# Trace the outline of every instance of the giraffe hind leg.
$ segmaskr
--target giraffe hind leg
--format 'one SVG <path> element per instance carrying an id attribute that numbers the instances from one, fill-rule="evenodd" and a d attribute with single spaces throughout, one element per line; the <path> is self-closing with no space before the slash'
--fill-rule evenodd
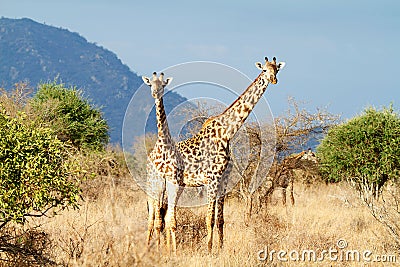
<path id="1" fill-rule="evenodd" d="M 216 222 L 218 230 L 219 244 L 219 249 L 221 250 L 223 247 L 223 242 L 224 234 L 223 236 L 224 218 L 223 210 L 224 206 L 224 196 L 220 196 L 217 202 L 217 222 Z"/>
<path id="2" fill-rule="evenodd" d="M 286 188 L 282 188 L 282 203 L 285 207 L 286 205 Z"/>
<path id="3" fill-rule="evenodd" d="M 150 245 L 151 238 L 153 234 L 154 228 L 153 229 L 154 225 L 155 215 L 153 202 L 154 200 L 150 198 L 149 198 L 147 203 L 148 207 L 148 224 L 147 237 L 146 241 L 148 246 Z"/>

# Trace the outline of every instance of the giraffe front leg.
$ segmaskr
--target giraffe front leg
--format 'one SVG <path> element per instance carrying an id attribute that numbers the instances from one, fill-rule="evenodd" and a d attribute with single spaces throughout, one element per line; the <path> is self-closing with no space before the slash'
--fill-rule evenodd
<path id="1" fill-rule="evenodd" d="M 219 249 L 221 250 L 223 247 L 223 237 L 224 217 L 223 213 L 224 203 L 224 196 L 220 196 L 217 202 L 217 223 L 219 242 Z"/>
<path id="2" fill-rule="evenodd" d="M 223 243 L 224 235 L 223 233 L 224 229 L 224 203 L 227 185 L 229 180 L 229 175 L 232 171 L 233 165 L 231 162 L 228 162 L 228 165 L 221 177 L 222 177 L 218 187 L 219 188 L 218 192 L 217 203 L 217 215 L 216 222 L 218 231 L 219 243 L 219 251 L 221 251 L 223 247 Z"/>
<path id="3" fill-rule="evenodd" d="M 167 233 L 167 248 L 170 255 L 171 251 L 175 256 L 176 254 L 177 245 L 176 242 L 176 231 L 177 227 L 176 220 L 176 205 L 180 195 L 183 189 L 177 185 L 173 183 L 167 182 L 166 191 L 167 191 L 168 201 L 168 205 L 167 212 L 165 220 Z"/>
<path id="4" fill-rule="evenodd" d="M 154 225 L 155 231 L 155 236 L 158 249 L 160 251 L 161 234 L 161 230 L 163 218 L 161 216 L 161 212 L 160 207 L 161 207 L 158 202 L 154 205 L 155 221 L 155 227 Z"/>
<path id="5" fill-rule="evenodd" d="M 168 252 L 171 256 L 171 252 L 176 255 L 176 226 L 175 211 L 175 207 L 171 205 L 168 205 L 167 213 L 166 218 L 166 230 L 167 248 Z"/>
<path id="6" fill-rule="evenodd" d="M 215 218 L 215 208 L 216 202 L 214 199 L 210 199 L 212 200 L 209 200 L 207 214 L 206 221 L 207 233 L 207 237 L 208 253 L 210 253 L 211 255 L 212 250 L 213 234 L 213 230 Z"/>
<path id="7" fill-rule="evenodd" d="M 154 234 L 156 243 L 160 252 L 161 231 L 163 220 L 161 213 L 161 208 L 163 201 L 163 195 L 165 190 L 165 186 L 163 180 L 159 179 L 154 179 L 150 181 L 153 183 L 148 192 L 148 207 L 149 211 L 148 220 L 148 225 L 147 242 L 149 246 L 153 234 Z"/>
<path id="8" fill-rule="evenodd" d="M 222 195 L 218 195 L 220 187 L 219 180 L 216 178 L 208 185 L 207 190 L 208 208 L 206 217 L 207 237 L 208 253 L 210 254 L 212 253 L 213 239 L 213 230 L 216 219 L 215 216 L 215 211 L 217 200 L 217 199 L 222 198 L 223 200 L 223 193 Z M 223 212 L 223 202 L 221 202 L 222 206 L 221 210 L 219 211 Z M 222 222 L 222 228 L 223 226 L 223 220 Z"/>

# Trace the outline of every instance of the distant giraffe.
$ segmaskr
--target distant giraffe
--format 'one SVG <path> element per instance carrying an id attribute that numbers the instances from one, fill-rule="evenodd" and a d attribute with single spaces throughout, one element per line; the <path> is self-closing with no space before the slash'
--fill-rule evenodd
<path id="1" fill-rule="evenodd" d="M 156 143 L 148 156 L 147 163 L 147 183 L 148 205 L 148 220 L 147 243 L 149 246 L 152 235 L 155 229 L 156 235 L 156 243 L 160 249 L 160 234 L 163 223 L 165 210 L 165 200 L 166 184 L 170 181 L 177 179 L 178 172 L 179 158 L 177 155 L 175 144 L 171 136 L 169 129 L 163 102 L 164 88 L 171 83 L 172 78 L 164 79 L 163 72 L 158 79 L 155 71 L 152 78 L 142 76 L 143 82 L 151 87 L 151 93 L 155 101 L 158 134 Z M 167 231 L 167 242 L 169 242 L 169 234 Z M 167 229 L 171 226 L 166 225 Z"/>
<path id="2" fill-rule="evenodd" d="M 300 152 L 300 153 L 286 157 L 281 163 L 274 163 L 271 167 L 266 180 L 270 182 L 266 192 L 262 194 L 264 198 L 269 198 L 272 193 L 276 188 L 280 187 L 282 190 L 282 204 L 286 206 L 287 193 L 287 189 L 290 188 L 290 193 L 289 197 L 292 205 L 296 204 L 295 203 L 293 191 L 294 175 L 294 170 L 301 168 L 304 161 L 312 162 L 316 164 L 317 163 L 317 159 L 314 153 L 310 150 Z"/>
<path id="3" fill-rule="evenodd" d="M 184 187 L 197 187 L 205 185 L 207 189 L 208 209 L 206 218 L 207 232 L 207 242 L 209 254 L 212 250 L 213 230 L 215 220 L 217 225 L 219 238 L 219 247 L 222 248 L 223 242 L 223 227 L 224 223 L 223 214 L 224 198 L 226 181 L 225 176 L 225 172 L 231 165 L 229 162 L 229 143 L 239 129 L 243 124 L 265 91 L 270 82 L 276 85 L 277 81 L 276 76 L 278 72 L 286 64 L 282 62 L 277 63 L 275 56 L 271 62 L 265 57 L 265 65 L 257 61 L 256 65 L 262 72 L 251 84 L 239 98 L 232 103 L 222 114 L 212 117 L 205 121 L 200 131 L 192 137 L 177 144 L 177 148 L 183 164 L 182 175 L 178 177 L 175 183 L 167 183 L 168 205 L 166 220 L 166 224 L 173 228 L 169 230 L 174 234 L 176 230 L 175 206 Z M 172 250 L 176 251 L 176 241 L 172 241 L 173 246 Z M 215 211 L 217 208 L 217 215 L 215 218 Z M 175 239 L 175 234 L 171 236 Z"/>

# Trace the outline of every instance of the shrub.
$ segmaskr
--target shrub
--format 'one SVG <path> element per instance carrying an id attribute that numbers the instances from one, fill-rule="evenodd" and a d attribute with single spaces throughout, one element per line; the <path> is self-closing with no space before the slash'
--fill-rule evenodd
<path id="1" fill-rule="evenodd" d="M 77 207 L 80 194 L 78 183 L 74 178 L 79 170 L 76 164 L 69 159 L 67 145 L 56 138 L 53 131 L 49 128 L 39 127 L 33 122 L 26 120 L 26 114 L 21 112 L 14 117 L 9 117 L 0 105 L 0 175 L 1 179 L 0 194 L 0 229 L 10 221 L 23 223 L 28 216 L 41 216 L 54 207 L 63 208 L 67 206 Z"/>
<path id="2" fill-rule="evenodd" d="M 74 88 L 66 88 L 63 84 L 59 84 L 55 81 L 53 82 L 40 84 L 38 91 L 33 98 L 31 103 L 34 111 L 44 123 L 55 131 L 58 138 L 63 141 L 70 140 L 75 147 L 94 150 L 102 150 L 109 140 L 108 131 L 108 125 L 99 109 L 93 107 L 88 100 L 84 99 L 81 91 Z"/>
<path id="3" fill-rule="evenodd" d="M 373 108 L 366 109 L 363 114 L 352 119 L 345 123 L 331 129 L 322 141 L 317 150 L 320 160 L 321 170 L 328 182 L 336 182 L 346 179 L 351 180 L 357 187 L 359 191 L 368 192 L 373 195 L 377 196 L 385 182 L 391 179 L 396 179 L 400 172 L 400 118 L 391 107 L 379 111 Z"/>

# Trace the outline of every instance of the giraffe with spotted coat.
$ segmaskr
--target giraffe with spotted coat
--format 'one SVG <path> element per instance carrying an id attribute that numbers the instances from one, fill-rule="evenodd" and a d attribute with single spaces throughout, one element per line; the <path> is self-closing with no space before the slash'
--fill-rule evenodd
<path id="1" fill-rule="evenodd" d="M 171 83 L 172 78 L 168 78 L 164 81 L 164 73 L 160 74 L 159 78 L 154 71 L 152 78 L 142 77 L 145 84 L 150 86 L 151 90 L 151 94 L 155 100 L 155 106 L 157 122 L 157 140 L 152 150 L 148 155 L 146 168 L 147 172 L 147 186 L 146 191 L 148 195 L 148 219 L 147 244 L 149 245 L 155 230 L 156 242 L 160 250 L 160 234 L 164 219 L 165 211 L 168 207 L 165 207 L 166 191 L 167 184 L 171 181 L 175 182 L 178 178 L 178 173 L 182 168 L 178 168 L 179 160 L 175 144 L 171 136 L 164 107 L 163 100 L 164 91 L 165 87 Z M 172 221 L 165 221 L 166 225 L 168 247 L 170 247 L 170 241 L 175 242 L 171 245 L 176 248 L 175 237 L 175 232 L 171 233 L 169 230 L 175 228 L 168 224 Z"/>
<path id="2" fill-rule="evenodd" d="M 271 62 L 265 56 L 265 63 L 256 62 L 256 67 L 262 71 L 250 85 L 222 114 L 212 117 L 205 121 L 199 132 L 190 138 L 182 141 L 176 144 L 177 150 L 176 152 L 182 162 L 179 163 L 183 169 L 178 172 L 177 180 L 171 183 L 167 183 L 168 199 L 168 208 L 166 218 L 170 227 L 174 227 L 170 231 L 175 233 L 176 229 L 176 220 L 174 212 L 174 208 L 184 187 L 197 187 L 205 185 L 207 190 L 207 197 L 208 207 L 206 219 L 208 252 L 211 253 L 213 244 L 213 229 L 215 224 L 217 225 L 219 244 L 220 250 L 223 245 L 223 235 L 224 219 L 223 214 L 226 179 L 226 170 L 230 168 L 229 147 L 229 143 L 245 121 L 266 90 L 269 83 L 277 84 L 277 73 L 284 67 L 285 63 L 281 62 L 277 63 L 275 56 Z M 177 245 L 174 240 L 172 245 Z M 176 252 L 176 247 L 171 248 Z"/>

